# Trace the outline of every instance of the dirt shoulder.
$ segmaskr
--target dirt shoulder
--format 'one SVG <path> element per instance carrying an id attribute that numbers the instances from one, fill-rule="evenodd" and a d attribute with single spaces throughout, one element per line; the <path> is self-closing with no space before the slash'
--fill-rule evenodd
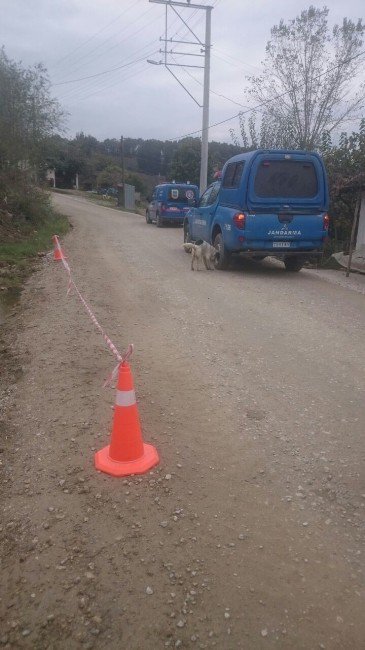
<path id="1" fill-rule="evenodd" d="M 162 463 L 142 478 L 115 479 L 94 471 L 93 454 L 108 442 L 115 391 L 101 387 L 114 362 L 76 296 L 66 296 L 67 281 L 64 270 L 49 257 L 39 260 L 39 270 L 27 281 L 19 306 L 10 313 L 0 354 L 5 359 L 1 397 L 1 483 L 3 492 L 1 533 L 1 642 L 5 648 L 77 648 L 117 649 L 194 648 L 307 650 L 318 647 L 333 650 L 360 648 L 363 641 L 361 535 L 364 490 L 360 472 L 363 395 L 362 330 L 365 321 L 361 294 L 327 283 L 325 292 L 319 279 L 305 274 L 294 281 L 270 264 L 254 270 L 191 274 L 188 257 L 181 250 L 180 231 L 149 228 L 142 217 L 104 210 L 81 200 L 59 197 L 59 203 L 75 225 L 63 242 L 79 286 L 117 346 L 137 345 L 132 365 L 145 440 L 157 446 Z M 333 312 L 341 314 L 333 324 Z"/>

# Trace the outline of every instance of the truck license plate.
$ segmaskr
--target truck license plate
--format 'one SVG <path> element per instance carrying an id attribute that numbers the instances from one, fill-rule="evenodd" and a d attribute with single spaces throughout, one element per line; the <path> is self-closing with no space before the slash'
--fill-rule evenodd
<path id="1" fill-rule="evenodd" d="M 276 248 L 290 248 L 291 243 L 289 242 L 273 242 L 273 247 Z"/>

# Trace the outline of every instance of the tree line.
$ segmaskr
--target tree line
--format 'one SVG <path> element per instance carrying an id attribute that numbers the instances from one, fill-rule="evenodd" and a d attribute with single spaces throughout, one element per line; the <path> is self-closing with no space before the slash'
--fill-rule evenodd
<path id="1" fill-rule="evenodd" d="M 79 133 L 72 141 L 55 135 L 49 142 L 48 165 L 56 170 L 57 183 L 59 187 L 72 187 L 76 173 L 79 173 L 79 182 L 82 189 L 88 190 L 103 186 L 114 186 L 122 181 L 122 170 L 124 161 L 127 182 L 132 180 L 142 194 L 149 193 L 151 184 L 156 183 L 156 178 L 172 180 L 188 181 L 199 185 L 200 165 L 200 138 L 186 138 L 178 142 L 166 141 L 154 139 L 149 140 L 124 138 L 122 146 L 120 139 L 107 139 L 101 142 L 92 136 Z M 209 171 L 211 179 L 215 170 L 220 169 L 228 158 L 243 150 L 233 143 L 210 142 Z"/>

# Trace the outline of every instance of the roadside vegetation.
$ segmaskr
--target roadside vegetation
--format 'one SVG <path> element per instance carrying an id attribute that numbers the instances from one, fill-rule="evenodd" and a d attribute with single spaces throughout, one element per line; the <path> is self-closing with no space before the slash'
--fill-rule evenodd
<path id="1" fill-rule="evenodd" d="M 62 123 L 63 115 L 58 103 L 50 97 L 48 78 L 42 64 L 26 69 L 6 56 L 5 52 L 1 49 L 0 54 L 0 260 L 0 290 L 19 286 L 29 267 L 31 259 L 47 250 L 51 247 L 51 235 L 57 232 L 62 235 L 69 227 L 67 219 L 54 212 L 49 195 L 42 187 L 46 165 L 45 153 L 46 145 L 53 133 Z"/>
<path id="2" fill-rule="evenodd" d="M 25 183 L 24 174 L 17 178 L 17 174 L 12 174 L 12 180 L 6 179 L 6 209 L 0 208 L 0 291 L 12 288 L 18 288 L 32 267 L 32 260 L 45 254 L 52 246 L 51 238 L 54 233 L 61 235 L 67 232 L 70 224 L 65 216 L 56 213 L 52 207 L 49 195 L 34 185 Z M 3 190 L 5 184 L 3 183 L 0 190 Z M 3 174 L 1 181 L 5 182 Z"/>

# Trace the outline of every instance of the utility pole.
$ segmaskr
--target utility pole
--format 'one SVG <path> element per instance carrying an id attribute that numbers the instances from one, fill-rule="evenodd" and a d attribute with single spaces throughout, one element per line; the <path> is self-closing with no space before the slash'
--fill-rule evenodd
<path id="1" fill-rule="evenodd" d="M 193 4 L 188 0 L 186 2 L 171 0 L 149 0 L 149 2 L 159 4 L 164 4 L 166 8 L 165 21 L 165 38 L 160 38 L 165 44 L 164 49 L 159 51 L 164 55 L 164 60 L 159 62 L 148 60 L 148 62 L 157 65 L 163 65 L 184 89 L 198 106 L 203 109 L 202 116 L 201 161 L 200 172 L 200 194 L 207 188 L 208 159 L 209 114 L 210 71 L 211 29 L 211 16 L 212 6 L 205 5 Z M 171 66 L 180 67 L 204 68 L 203 99 L 203 104 L 201 105 L 172 71 Z M 205 10 L 206 14 L 205 33 L 205 42 L 203 43 L 193 31 L 179 13 L 175 7 L 182 7 L 196 10 L 200 9 Z M 176 40 L 172 38 L 168 38 L 168 7 L 173 11 L 187 28 L 192 36 L 194 40 L 190 41 Z M 193 57 L 204 57 L 204 66 L 196 65 L 173 63 L 168 60 L 168 55 L 175 54 Z M 167 50 L 167 43 L 175 43 L 193 46 L 199 45 L 201 54 L 177 51 L 173 50 Z"/>
<path id="2" fill-rule="evenodd" d="M 208 162 L 208 146 L 209 124 L 209 103 L 210 81 L 210 61 L 211 39 L 211 9 L 206 14 L 205 45 L 204 87 L 203 94 L 202 138 L 201 153 L 200 187 L 200 194 L 207 188 Z"/>
<path id="3" fill-rule="evenodd" d="M 125 207 L 125 171 L 124 150 L 124 138 L 125 137 L 121 136 L 120 141 L 121 160 L 122 168 L 122 182 L 123 186 L 122 195 L 123 199 L 122 200 L 122 207 Z"/>

